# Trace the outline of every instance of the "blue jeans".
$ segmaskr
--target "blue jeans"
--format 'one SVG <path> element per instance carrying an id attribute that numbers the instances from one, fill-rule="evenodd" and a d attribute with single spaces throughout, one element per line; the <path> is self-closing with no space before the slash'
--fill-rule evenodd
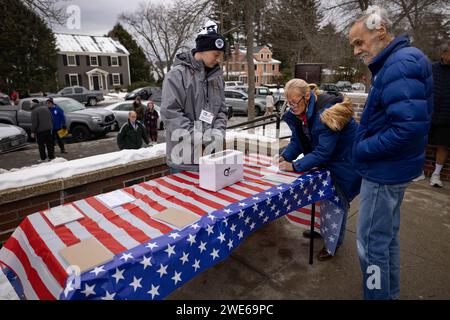
<path id="1" fill-rule="evenodd" d="M 406 188 L 408 183 L 392 185 L 379 184 L 362 179 L 360 198 L 360 209 L 357 233 L 357 247 L 363 278 L 364 299 L 398 299 L 400 291 L 400 246 L 398 237 L 398 233 L 400 226 L 400 209 Z"/>

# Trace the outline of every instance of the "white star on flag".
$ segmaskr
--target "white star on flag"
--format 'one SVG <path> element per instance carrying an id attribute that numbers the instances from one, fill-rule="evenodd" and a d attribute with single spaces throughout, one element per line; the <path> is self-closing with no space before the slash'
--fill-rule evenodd
<path id="1" fill-rule="evenodd" d="M 96 277 L 97 276 L 99 276 L 97 275 L 103 272 L 105 272 L 104 267 L 105 266 L 102 266 L 94 268 L 94 270 L 90 271 L 90 273 L 94 273 Z"/>
<path id="2" fill-rule="evenodd" d="M 116 285 L 121 279 L 125 279 L 123 275 L 123 274 L 125 270 L 126 269 L 120 270 L 118 269 L 120 268 L 116 268 L 116 272 L 115 273 L 112 277 L 116 279 Z"/>
<path id="3" fill-rule="evenodd" d="M 245 220 L 245 225 L 247 225 L 250 221 L 251 220 L 250 217 L 247 217 Z"/>
<path id="4" fill-rule="evenodd" d="M 200 260 L 195 259 L 195 263 L 191 266 L 194 268 L 195 272 L 200 268 Z"/>
<path id="5" fill-rule="evenodd" d="M 175 233 L 168 234 L 170 235 L 168 236 L 174 239 L 174 240 L 179 237 L 181 236 L 179 234 L 175 232 Z"/>
<path id="6" fill-rule="evenodd" d="M 242 203 L 242 202 L 238 204 L 239 206 L 244 207 L 246 206 L 246 203 Z"/>
<path id="7" fill-rule="evenodd" d="M 271 198 L 268 198 L 266 201 L 266 205 L 270 205 L 271 203 Z"/>
<path id="8" fill-rule="evenodd" d="M 146 246 L 146 247 L 151 249 L 153 251 L 154 248 L 159 246 L 154 242 L 152 243 L 148 243 Z"/>
<path id="9" fill-rule="evenodd" d="M 216 238 L 220 240 L 220 244 L 221 243 L 225 241 L 225 233 L 224 235 L 221 231 L 219 237 Z"/>
<path id="10" fill-rule="evenodd" d="M 243 231 L 241 230 L 238 234 L 238 238 L 241 239 L 243 238 Z"/>
<path id="11" fill-rule="evenodd" d="M 117 293 L 109 293 L 106 289 L 106 295 L 100 299 L 105 300 L 114 300 L 114 298 L 116 294 Z"/>
<path id="12" fill-rule="evenodd" d="M 189 253 L 187 253 L 183 252 L 183 256 L 179 259 L 182 261 L 182 265 L 183 265 L 188 262 L 188 259 Z"/>
<path id="13" fill-rule="evenodd" d="M 167 265 L 165 266 L 162 264 L 160 264 L 160 269 L 156 271 L 159 273 L 160 273 L 160 277 L 161 279 L 163 275 L 167 274 L 167 270 L 168 266 Z"/>
<path id="14" fill-rule="evenodd" d="M 231 231 L 234 232 L 235 232 L 236 228 L 236 226 L 237 225 L 233 224 L 232 225 L 230 228 Z"/>
<path id="15" fill-rule="evenodd" d="M 136 292 L 137 288 L 142 288 L 142 285 L 140 283 L 142 279 L 142 278 L 137 279 L 137 278 L 133 276 L 133 283 L 132 281 L 129 285 L 133 287 L 134 288 L 134 292 Z"/>
<path id="16" fill-rule="evenodd" d="M 219 253 L 219 250 L 213 249 L 213 250 L 210 254 L 213 258 L 214 261 L 216 258 L 219 258 L 218 251 Z"/>
<path id="17" fill-rule="evenodd" d="M 233 241 L 230 239 L 227 245 L 229 248 L 230 251 L 233 246 Z"/>
<path id="18" fill-rule="evenodd" d="M 199 223 L 194 223 L 196 224 L 192 224 L 191 227 L 192 228 L 195 230 L 201 227 L 197 224 Z"/>
<path id="19" fill-rule="evenodd" d="M 319 196 L 322 197 L 324 196 L 324 191 L 320 190 L 319 191 Z"/>
<path id="20" fill-rule="evenodd" d="M 213 220 L 216 219 L 216 217 L 214 215 L 210 214 L 207 215 L 210 220 L 211 218 L 211 221 L 215 221 Z"/>
<path id="21" fill-rule="evenodd" d="M 159 292 L 158 291 L 160 286 L 159 285 L 155 287 L 152 283 L 151 288 L 151 290 L 146 293 L 153 295 L 152 296 L 152 301 L 156 295 L 159 295 Z"/>
<path id="22" fill-rule="evenodd" d="M 242 210 L 241 209 L 238 215 L 239 218 L 243 218 L 244 216 L 244 211 Z"/>
<path id="23" fill-rule="evenodd" d="M 96 294 L 94 290 L 95 286 L 95 284 L 91 286 L 90 286 L 87 284 L 85 284 L 85 289 L 80 292 L 86 296 L 84 297 L 88 297 L 90 295 L 94 295 Z"/>
<path id="24" fill-rule="evenodd" d="M 255 225 L 254 221 L 250 226 L 250 230 L 253 230 L 255 226 Z"/>
<path id="25" fill-rule="evenodd" d="M 182 281 L 181 278 L 181 276 L 182 272 L 178 273 L 177 272 L 176 270 L 174 274 L 174 276 L 170 279 L 174 280 L 174 284 L 176 285 L 177 283 Z"/>
<path id="26" fill-rule="evenodd" d="M 200 253 L 201 253 L 206 250 L 206 244 L 208 243 L 204 242 L 201 241 L 201 242 L 198 248 L 200 249 Z"/>
<path id="27" fill-rule="evenodd" d="M 228 218 L 226 218 L 222 221 L 225 225 L 226 226 L 228 226 Z"/>
<path id="28" fill-rule="evenodd" d="M 255 203 L 253 207 L 253 211 L 256 212 L 258 209 L 258 205 Z"/>
<path id="29" fill-rule="evenodd" d="M 230 209 L 224 209 L 224 212 L 228 214 L 232 213 L 232 210 Z"/>
<path id="30" fill-rule="evenodd" d="M 143 256 L 143 260 L 139 263 L 142 264 L 143 264 L 144 268 L 144 271 L 148 266 L 152 266 L 151 261 L 151 257 L 147 258 L 148 257 Z"/>
<path id="31" fill-rule="evenodd" d="M 192 246 L 192 244 L 196 243 L 196 235 L 189 234 L 188 237 L 187 241 L 191 244 L 189 245 Z"/>
<path id="32" fill-rule="evenodd" d="M 208 234 L 208 236 L 212 233 L 214 233 L 213 228 L 213 226 L 212 225 L 208 225 L 206 229 L 206 230 Z"/>
<path id="33" fill-rule="evenodd" d="M 176 254 L 174 250 L 175 246 L 176 245 L 171 246 L 169 243 L 168 246 L 166 250 L 163 251 L 167 253 L 169 258 L 170 258 L 171 255 L 175 255 Z"/>
<path id="34" fill-rule="evenodd" d="M 129 260 L 127 259 L 132 259 L 133 257 L 131 253 L 126 253 L 125 255 L 125 253 L 119 258 L 122 259 L 126 262 Z"/>

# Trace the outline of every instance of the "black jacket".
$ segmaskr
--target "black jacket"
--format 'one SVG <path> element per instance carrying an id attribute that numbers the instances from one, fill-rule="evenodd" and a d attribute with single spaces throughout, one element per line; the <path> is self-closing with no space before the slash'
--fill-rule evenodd
<path id="1" fill-rule="evenodd" d="M 434 109 L 432 117 L 432 125 L 450 125 L 450 65 L 444 64 L 441 61 L 433 63 L 434 96 Z"/>
<path id="2" fill-rule="evenodd" d="M 137 126 L 135 130 L 129 121 L 124 124 L 121 128 L 117 137 L 117 142 L 120 149 L 138 149 L 142 147 L 142 143 L 143 139 L 148 145 L 149 140 L 146 134 L 144 126 L 138 121 L 135 122 Z"/>
<path id="3" fill-rule="evenodd" d="M 51 130 L 53 129 L 53 125 L 52 116 L 49 110 L 46 106 L 36 106 L 32 109 L 31 116 L 31 132 L 34 133 L 38 133 Z"/>

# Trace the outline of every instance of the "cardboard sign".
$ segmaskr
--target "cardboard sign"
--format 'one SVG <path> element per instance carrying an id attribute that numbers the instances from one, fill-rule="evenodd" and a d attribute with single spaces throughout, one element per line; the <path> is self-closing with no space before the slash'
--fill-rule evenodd
<path id="1" fill-rule="evenodd" d="M 69 265 L 74 265 L 79 267 L 81 272 L 83 272 L 96 267 L 105 263 L 113 259 L 114 255 L 100 243 L 94 238 L 89 238 L 78 243 L 74 245 L 62 249 L 59 253 Z"/>
<path id="2" fill-rule="evenodd" d="M 153 219 L 163 223 L 171 227 L 176 229 L 181 230 L 190 225 L 200 220 L 200 216 L 195 215 L 188 212 L 183 211 L 173 208 L 167 208 L 167 209 L 155 214 L 151 216 Z"/>

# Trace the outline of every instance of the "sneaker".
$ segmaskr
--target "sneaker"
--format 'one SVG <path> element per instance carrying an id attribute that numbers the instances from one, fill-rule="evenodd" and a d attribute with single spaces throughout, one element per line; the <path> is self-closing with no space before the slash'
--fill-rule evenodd
<path id="1" fill-rule="evenodd" d="M 324 246 L 319 253 L 317 255 L 317 259 L 320 261 L 324 261 L 329 260 L 333 258 L 333 254 L 332 256 Z M 335 256 L 337 252 L 339 248 L 340 247 L 336 247 L 335 254 Z"/>
<path id="2" fill-rule="evenodd" d="M 425 176 L 423 172 L 422 173 L 422 174 L 411 181 L 416 182 L 420 181 L 425 180 Z"/>
<path id="3" fill-rule="evenodd" d="M 430 185 L 432 186 L 441 187 L 442 189 L 443 185 L 443 184 L 441 180 L 440 179 L 440 175 L 435 173 L 433 173 L 430 180 Z"/>

